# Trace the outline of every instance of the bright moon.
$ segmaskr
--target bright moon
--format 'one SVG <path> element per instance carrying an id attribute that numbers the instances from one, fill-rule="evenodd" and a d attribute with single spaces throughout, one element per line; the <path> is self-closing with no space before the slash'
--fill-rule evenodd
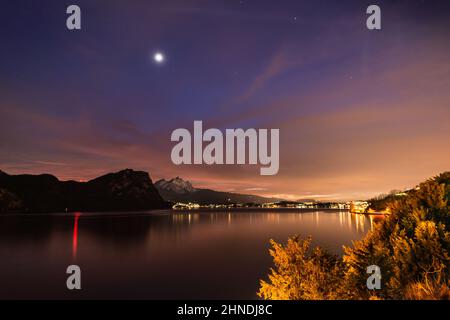
<path id="1" fill-rule="evenodd" d="M 157 53 L 155 53 L 153 57 L 154 61 L 159 64 L 163 62 L 164 62 L 165 58 L 163 54 L 159 52 Z"/>

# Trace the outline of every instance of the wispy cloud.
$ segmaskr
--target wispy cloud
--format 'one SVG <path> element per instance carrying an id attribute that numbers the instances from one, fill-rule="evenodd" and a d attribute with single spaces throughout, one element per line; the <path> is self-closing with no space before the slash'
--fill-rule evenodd
<path id="1" fill-rule="evenodd" d="M 265 191 L 269 189 L 267 188 L 256 187 L 252 187 L 250 188 L 246 188 L 243 190 L 248 191 Z"/>
<path id="2" fill-rule="evenodd" d="M 39 164 L 53 166 L 65 166 L 68 164 L 59 162 L 43 161 L 34 161 L 34 163 Z"/>

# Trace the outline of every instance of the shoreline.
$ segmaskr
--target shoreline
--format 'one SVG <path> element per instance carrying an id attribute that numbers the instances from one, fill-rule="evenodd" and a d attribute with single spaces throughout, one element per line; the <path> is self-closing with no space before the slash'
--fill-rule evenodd
<path id="1" fill-rule="evenodd" d="M 6 213 L 0 214 L 0 217 L 17 216 L 29 217 L 40 216 L 71 217 L 76 215 L 91 216 L 114 216 L 127 215 L 125 216 L 134 215 L 138 216 L 141 215 L 147 215 L 170 214 L 174 213 L 178 214 L 189 213 L 228 212 L 282 212 L 297 213 L 306 212 L 304 213 L 313 212 L 332 212 L 347 213 L 371 216 L 384 216 L 387 214 L 382 212 L 364 213 L 352 212 L 347 209 L 319 208 L 266 208 L 252 207 L 250 208 L 208 208 L 186 209 L 160 209 L 136 211 L 131 210 L 129 211 L 77 211 L 71 212 L 25 213 Z"/>

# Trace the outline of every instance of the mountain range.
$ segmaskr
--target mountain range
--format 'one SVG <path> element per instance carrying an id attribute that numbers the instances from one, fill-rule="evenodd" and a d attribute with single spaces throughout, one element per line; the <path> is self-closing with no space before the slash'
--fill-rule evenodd
<path id="1" fill-rule="evenodd" d="M 187 202 L 202 204 L 200 205 L 215 204 L 242 203 L 255 203 L 257 204 L 280 201 L 282 199 L 272 198 L 268 198 L 255 195 L 243 194 L 224 192 L 207 189 L 196 188 L 188 181 L 186 181 L 179 177 L 169 180 L 162 179 L 155 182 L 155 186 L 164 200 L 174 202 L 189 203 Z"/>
<path id="2" fill-rule="evenodd" d="M 136 211 L 166 208 L 168 205 L 159 194 L 152 182 L 148 173 L 127 169 L 114 173 L 110 173 L 87 182 L 65 181 L 58 180 L 55 176 L 47 174 L 37 175 L 10 175 L 0 171 L 0 213 L 18 212 L 25 213 L 91 211 Z"/>
<path id="3" fill-rule="evenodd" d="M 265 198 L 260 196 L 216 191 L 208 189 L 194 188 L 191 183 L 178 177 L 170 180 L 161 179 L 154 184 L 147 172 L 126 169 L 121 171 L 104 175 L 86 182 L 68 181 L 61 181 L 53 175 L 48 174 L 32 175 L 28 174 L 10 175 L 0 170 L 0 213 L 33 213 L 74 212 L 78 211 L 91 212 L 114 211 L 138 211 L 167 208 L 171 207 L 170 202 L 196 203 L 204 205 L 211 204 L 252 203 L 258 204 L 277 201 L 281 199 Z"/>

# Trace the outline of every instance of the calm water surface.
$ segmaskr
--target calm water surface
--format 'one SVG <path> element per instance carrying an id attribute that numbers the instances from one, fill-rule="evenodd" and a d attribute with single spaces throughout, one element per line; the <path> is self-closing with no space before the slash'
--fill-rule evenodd
<path id="1" fill-rule="evenodd" d="M 264 211 L 200 212 L 157 211 L 146 213 L 37 215 L 33 216 L 0 216 L 0 298 L 87 298 L 192 299 L 196 298 L 213 299 L 255 299 L 261 277 L 265 279 L 272 262 L 268 252 L 270 238 L 283 243 L 292 235 L 313 236 L 314 244 L 321 245 L 338 254 L 342 254 L 342 245 L 350 245 L 352 240 L 360 239 L 376 222 L 373 217 L 357 215 L 342 211 Z M 71 264 L 78 264 L 82 270 L 82 290 L 77 292 L 66 290 L 66 267 Z"/>

